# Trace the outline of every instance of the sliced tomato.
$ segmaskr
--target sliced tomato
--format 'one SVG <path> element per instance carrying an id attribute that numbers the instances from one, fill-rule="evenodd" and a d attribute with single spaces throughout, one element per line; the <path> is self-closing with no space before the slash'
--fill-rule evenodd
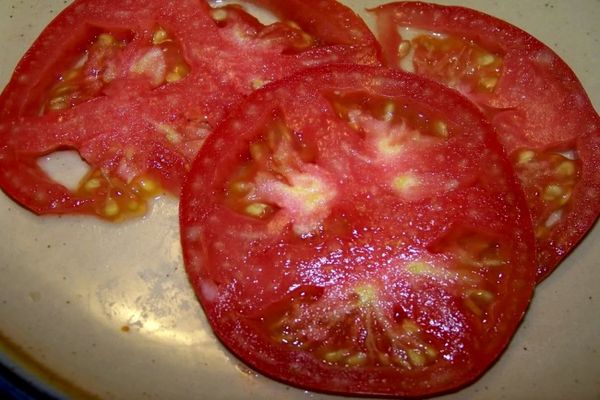
<path id="1" fill-rule="evenodd" d="M 348 394 L 420 396 L 452 390 L 468 383 L 485 371 L 507 344 L 527 307 L 535 281 L 534 243 L 531 221 L 522 192 L 487 120 L 467 99 L 435 82 L 395 70 L 353 66 L 327 66 L 308 71 L 255 92 L 235 110 L 207 141 L 201 150 L 185 183 L 180 206 L 181 237 L 188 276 L 216 334 L 241 359 L 271 377 L 312 390 Z"/>
<path id="2" fill-rule="evenodd" d="M 308 66 L 334 62 L 378 64 L 379 46 L 366 25 L 349 9 L 332 0 L 302 2 L 312 12 L 308 15 L 293 13 L 289 2 L 263 2 L 273 13 L 281 15 L 282 20 L 265 26 L 238 5 L 212 6 L 203 0 L 163 1 L 113 1 L 77 0 L 48 26 L 23 58 L 0 98 L 0 185 L 13 198 L 36 213 L 87 213 L 114 220 L 144 213 L 148 199 L 163 191 L 178 194 L 182 180 L 204 139 L 214 128 L 232 105 L 258 87 Z M 58 150 L 76 150 L 91 169 L 76 190 L 69 189 L 52 179 L 38 166 L 38 158 Z"/>
<path id="3" fill-rule="evenodd" d="M 538 257 L 538 282 L 546 277 L 573 248 L 593 225 L 600 213 L 600 119 L 572 70 L 550 49 L 527 33 L 503 21 L 470 9 L 413 2 L 389 3 L 372 10 L 377 16 L 379 36 L 382 43 L 387 64 L 434 79 L 460 91 L 477 104 L 493 123 L 520 179 L 534 220 Z"/>

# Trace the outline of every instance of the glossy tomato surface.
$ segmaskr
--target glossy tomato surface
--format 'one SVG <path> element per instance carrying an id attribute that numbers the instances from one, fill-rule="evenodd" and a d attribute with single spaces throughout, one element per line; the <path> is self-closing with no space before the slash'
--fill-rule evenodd
<path id="1" fill-rule="evenodd" d="M 210 323 L 223 343 L 249 365 L 272 377 L 294 385 L 326 392 L 391 396 L 423 396 L 455 389 L 468 383 L 484 372 L 509 342 L 529 302 L 535 280 L 534 245 L 530 218 L 522 193 L 488 122 L 467 99 L 435 82 L 393 70 L 353 66 L 333 66 L 314 69 L 261 89 L 242 102 L 202 147 L 184 187 L 180 208 L 181 238 L 188 275 Z"/>
<path id="2" fill-rule="evenodd" d="M 478 105 L 492 122 L 522 184 L 534 221 L 538 258 L 538 281 L 547 276 L 592 227 L 600 213 L 600 119 L 573 71 L 548 47 L 527 33 L 503 21 L 471 9 L 414 2 L 399 2 L 381 6 L 372 10 L 377 17 L 379 36 L 383 46 L 387 64 L 434 79 L 460 91 Z"/>
<path id="3" fill-rule="evenodd" d="M 264 25 L 238 5 L 210 4 L 201 0 L 185 0 L 176 2 L 148 1 L 78 0 L 65 9 L 42 33 L 18 65 L 10 82 L 0 97 L 0 186 L 13 198 L 36 213 L 87 213 L 113 220 L 144 214 L 148 199 L 164 191 L 178 195 L 182 180 L 205 137 L 211 132 L 231 106 L 252 91 L 267 83 L 309 66 L 334 62 L 378 64 L 379 48 L 373 36 L 361 19 L 348 8 L 334 1 L 305 1 L 301 3 L 309 12 L 298 13 L 298 2 L 255 1 L 281 19 Z M 75 150 L 89 166 L 89 172 L 73 189 L 54 180 L 39 165 L 40 158 L 59 150 Z"/>

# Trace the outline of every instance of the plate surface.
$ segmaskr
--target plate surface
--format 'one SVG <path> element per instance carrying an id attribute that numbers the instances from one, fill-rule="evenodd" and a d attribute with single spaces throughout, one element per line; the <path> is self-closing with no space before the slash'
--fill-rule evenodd
<path id="1" fill-rule="evenodd" d="M 49 390 L 76 398 L 145 399 L 193 398 L 224 399 L 270 398 L 277 399 L 333 399 L 340 398 L 300 390 L 272 381 L 249 369 L 224 349 L 213 335 L 187 281 L 182 263 L 177 222 L 177 201 L 172 198 L 160 198 L 146 218 L 119 225 L 107 224 L 92 218 L 59 217 L 36 217 L 0 193 L 0 360 L 27 378 Z M 596 226 L 559 269 L 540 285 L 525 320 L 504 355 L 480 380 L 459 392 L 441 397 L 445 399 L 600 399 L 600 227 Z M 453 2 L 492 14 L 523 28 L 554 49 L 572 68 L 581 80 L 597 110 L 600 106 L 600 43 L 600 2 L 593 0 L 564 1 L 552 0 L 457 0 Z M 16 63 L 46 24 L 70 2 L 61 0 L 0 0 L 0 87 L 4 87 Z M 383 2 L 379 1 L 341 0 L 367 18 L 365 9 Z"/>

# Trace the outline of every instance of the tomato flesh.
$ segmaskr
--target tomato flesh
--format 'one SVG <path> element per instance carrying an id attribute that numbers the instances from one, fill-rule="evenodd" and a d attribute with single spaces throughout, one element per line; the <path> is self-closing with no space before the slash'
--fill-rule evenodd
<path id="1" fill-rule="evenodd" d="M 537 239 L 538 263 L 538 282 L 546 277 L 573 248 L 593 225 L 600 214 L 600 202 L 598 196 L 600 185 L 600 119 L 574 74 L 562 60 L 546 46 L 528 34 L 505 22 L 470 9 L 413 2 L 398 2 L 381 6 L 371 11 L 376 14 L 379 34 L 387 64 L 428 77 L 459 90 L 477 104 L 492 122 L 506 151 L 510 156 L 526 195 L 534 222 Z"/>
<path id="2" fill-rule="evenodd" d="M 188 276 L 216 334 L 236 355 L 265 374 L 301 387 L 334 393 L 407 396 L 421 396 L 450 390 L 464 385 L 485 371 L 506 345 L 527 306 L 535 280 L 533 232 L 523 196 L 490 126 L 476 108 L 461 96 L 433 82 L 387 69 L 333 66 L 308 71 L 253 93 L 209 138 L 197 158 L 184 188 L 180 207 L 181 237 Z M 203 174 L 204 165 L 214 165 L 214 174 Z"/>
<path id="3" fill-rule="evenodd" d="M 265 26 L 239 6 L 211 4 L 201 0 L 187 0 L 175 3 L 157 1 L 133 2 L 78 0 L 65 9 L 44 31 L 20 63 L 0 100 L 0 185 L 7 194 L 34 212 L 42 214 L 92 214 L 108 220 L 121 220 L 144 213 L 152 197 L 165 192 L 177 195 L 194 157 L 205 139 L 233 105 L 257 88 L 309 66 L 334 62 L 379 64 L 379 46 L 365 24 L 349 9 L 332 0 L 303 2 L 313 10 L 307 15 L 297 15 L 290 11 L 291 4 L 280 2 L 262 4 L 283 19 Z M 79 188 L 71 190 L 56 182 L 39 167 L 37 159 L 60 150 L 76 150 L 93 172 L 82 179 Z M 140 189 L 138 182 L 153 181 L 153 190 Z M 329 25 L 315 19 L 328 20 Z"/>

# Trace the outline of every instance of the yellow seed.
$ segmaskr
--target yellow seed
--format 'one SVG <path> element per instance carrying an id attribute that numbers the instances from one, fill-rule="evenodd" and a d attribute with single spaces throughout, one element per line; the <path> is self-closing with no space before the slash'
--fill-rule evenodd
<path id="1" fill-rule="evenodd" d="M 178 81 L 183 77 L 175 71 L 172 72 L 168 73 L 165 78 L 166 82 L 170 83 Z"/>
<path id="2" fill-rule="evenodd" d="M 333 363 L 337 363 L 341 361 L 346 357 L 349 355 L 349 351 L 345 349 L 341 349 L 341 350 L 334 351 L 325 353 L 323 357 L 324 360 Z"/>
<path id="3" fill-rule="evenodd" d="M 158 130 L 164 134 L 165 134 L 166 139 L 171 143 L 177 143 L 181 142 L 182 138 L 178 131 L 177 130 L 171 126 L 167 124 L 163 123 L 157 125 Z"/>
<path id="4" fill-rule="evenodd" d="M 179 64 L 174 67 L 172 71 L 166 75 L 165 80 L 170 83 L 173 82 L 179 81 L 189 73 L 189 69 L 187 65 L 183 64 Z"/>
<path id="5" fill-rule="evenodd" d="M 392 359 L 392 360 L 395 364 L 407 369 L 410 369 L 411 367 L 410 362 L 409 364 L 406 360 L 399 356 L 394 356 Z"/>
<path id="6" fill-rule="evenodd" d="M 213 19 L 214 20 L 220 22 L 225 20 L 226 18 L 227 20 L 227 12 L 225 9 L 221 8 L 217 8 L 217 9 L 212 10 L 211 15 Z"/>
<path id="7" fill-rule="evenodd" d="M 67 100 L 66 96 L 58 96 L 60 97 L 55 97 L 50 100 L 49 104 L 49 108 L 53 110 L 58 110 L 67 108 Z"/>
<path id="8" fill-rule="evenodd" d="M 436 135 L 442 137 L 448 137 L 448 131 L 447 124 L 440 120 L 438 120 L 433 123 L 433 128 Z"/>
<path id="9" fill-rule="evenodd" d="M 569 190 L 565 191 L 564 191 L 560 198 L 560 202 L 559 203 L 561 206 L 566 204 L 570 199 L 571 197 L 571 191 Z"/>
<path id="10" fill-rule="evenodd" d="M 104 211 L 104 215 L 109 217 L 113 217 L 119 214 L 119 206 L 115 200 L 113 199 L 108 199 L 105 205 Z"/>
<path id="11" fill-rule="evenodd" d="M 71 93 L 73 89 L 73 86 L 66 84 L 61 84 L 54 88 L 53 93 L 54 96 L 62 96 Z"/>
<path id="12" fill-rule="evenodd" d="M 247 193 L 251 191 L 254 185 L 252 183 L 243 181 L 236 181 L 238 182 L 233 182 L 230 186 L 230 191 L 235 193 L 238 194 L 243 194 Z"/>
<path id="13" fill-rule="evenodd" d="M 292 28 L 297 30 L 301 30 L 301 27 L 294 21 L 289 20 L 285 22 L 285 23 Z"/>
<path id="14" fill-rule="evenodd" d="M 402 328 L 407 334 L 412 335 L 419 332 L 419 327 L 416 323 L 411 320 L 405 319 L 402 323 Z"/>
<path id="15" fill-rule="evenodd" d="M 81 56 L 79 60 L 74 64 L 73 69 L 76 70 L 77 70 L 84 66 L 87 61 L 88 61 L 89 57 L 88 53 L 86 53 L 82 56 Z"/>
<path id="16" fill-rule="evenodd" d="M 307 33 L 306 32 L 302 32 L 301 37 L 302 35 L 303 44 L 302 42 L 302 47 L 306 47 L 310 46 L 313 42 L 313 37 Z"/>
<path id="17" fill-rule="evenodd" d="M 102 46 L 108 46 L 112 45 L 116 43 L 116 40 L 112 35 L 105 33 L 98 35 L 97 43 Z"/>
<path id="18" fill-rule="evenodd" d="M 77 69 L 73 68 L 75 69 L 71 69 L 64 73 L 62 77 L 63 81 L 65 82 L 73 80 L 78 77 L 81 73 L 81 69 Z"/>
<path id="19" fill-rule="evenodd" d="M 263 159 L 267 156 L 268 150 L 265 144 L 263 143 L 254 143 L 249 146 L 250 154 L 253 159 L 258 161 Z"/>
<path id="20" fill-rule="evenodd" d="M 408 349 L 407 352 L 408 357 L 412 365 L 417 367 L 421 367 L 425 365 L 426 361 L 425 357 L 424 357 L 418 349 Z"/>
<path id="21" fill-rule="evenodd" d="M 139 180 L 139 186 L 145 191 L 149 193 L 153 192 L 158 189 L 156 188 L 158 187 L 157 183 L 150 179 L 146 178 Z"/>
<path id="22" fill-rule="evenodd" d="M 434 270 L 431 265 L 425 262 L 422 262 L 418 261 L 416 262 L 412 262 L 406 267 L 407 271 L 411 273 L 416 275 L 420 275 L 427 274 L 427 275 L 431 274 L 435 271 Z"/>
<path id="23" fill-rule="evenodd" d="M 109 64 L 102 75 L 102 81 L 105 83 L 109 83 L 114 80 L 117 76 L 117 72 L 116 68 L 114 64 Z"/>
<path id="24" fill-rule="evenodd" d="M 396 177 L 392 181 L 393 188 L 400 192 L 404 192 L 417 185 L 418 183 L 417 179 L 411 175 L 400 175 Z"/>
<path id="25" fill-rule="evenodd" d="M 551 201 L 556 199 L 562 196 L 564 193 L 563 189 L 559 185 L 555 184 L 551 184 L 546 187 L 544 191 L 543 198 L 547 201 Z"/>
<path id="26" fill-rule="evenodd" d="M 491 303 L 494 299 L 494 295 L 490 291 L 479 289 L 473 289 L 468 292 L 468 296 L 471 298 L 476 299 L 485 303 Z"/>
<path id="27" fill-rule="evenodd" d="M 259 78 L 254 78 L 251 82 L 251 88 L 254 90 L 256 90 L 264 86 L 266 83 L 265 81 Z"/>
<path id="28" fill-rule="evenodd" d="M 256 217 L 261 217 L 265 214 L 269 207 L 267 204 L 261 203 L 252 203 L 245 207 L 245 212 L 249 215 Z"/>
<path id="29" fill-rule="evenodd" d="M 359 304 L 364 305 L 373 304 L 377 299 L 377 292 L 375 288 L 371 285 L 361 285 L 355 288 L 355 292 L 359 297 Z"/>
<path id="30" fill-rule="evenodd" d="M 163 28 L 159 28 L 158 30 L 154 32 L 152 41 L 154 45 L 160 44 L 168 40 L 169 40 L 168 34 L 167 33 Z"/>
<path id="31" fill-rule="evenodd" d="M 93 178 L 89 180 L 84 184 L 84 189 L 88 191 L 92 191 L 100 187 L 102 185 L 101 184 L 100 180 L 96 178 Z"/>
<path id="32" fill-rule="evenodd" d="M 518 156 L 518 163 L 522 164 L 525 163 L 526 163 L 534 159 L 535 155 L 534 151 L 530 150 L 523 150 L 525 151 L 521 151 Z"/>
<path id="33" fill-rule="evenodd" d="M 477 62 L 480 66 L 487 66 L 492 64 L 495 60 L 496 59 L 494 55 L 487 53 L 478 57 Z"/>
<path id="34" fill-rule="evenodd" d="M 501 266 L 505 264 L 505 261 L 497 258 L 484 258 L 482 261 L 482 265 L 485 267 L 496 267 Z"/>
<path id="35" fill-rule="evenodd" d="M 390 121 L 393 119 L 395 110 L 395 104 L 392 102 L 387 102 L 384 107 L 384 115 L 383 117 L 385 121 Z"/>
<path id="36" fill-rule="evenodd" d="M 557 166 L 555 170 L 558 174 L 566 177 L 575 175 L 576 169 L 575 164 L 571 161 L 563 161 L 562 163 Z"/>
<path id="37" fill-rule="evenodd" d="M 346 359 L 346 364 L 350 366 L 356 366 L 364 364 L 367 360 L 367 354 L 363 352 L 359 352 L 351 356 Z"/>
<path id="38" fill-rule="evenodd" d="M 140 205 L 140 203 L 139 202 L 134 200 L 130 200 L 127 205 L 127 206 L 130 211 L 134 211 L 138 209 Z"/>
<path id="39" fill-rule="evenodd" d="M 408 55 L 411 49 L 411 45 L 409 41 L 407 40 L 402 40 L 398 46 L 398 56 L 399 58 L 403 58 Z"/>
<path id="40" fill-rule="evenodd" d="M 486 290 L 478 289 L 472 289 L 467 291 L 466 295 L 468 295 L 464 301 L 465 305 L 475 314 L 479 316 L 487 309 L 494 299 L 494 294 Z"/>
<path id="41" fill-rule="evenodd" d="M 433 347 L 425 345 L 425 352 L 427 356 L 431 359 L 437 357 L 438 353 Z"/>
<path id="42" fill-rule="evenodd" d="M 498 78 L 494 77 L 485 77 L 480 80 L 480 85 L 485 89 L 490 91 L 494 89 L 498 82 Z"/>
<path id="43" fill-rule="evenodd" d="M 386 136 L 377 141 L 377 148 L 379 153 L 384 156 L 395 156 L 401 153 L 404 149 L 404 145 L 395 138 L 390 136 Z M 358 125 L 357 127 L 354 129 L 358 129 Z"/>

